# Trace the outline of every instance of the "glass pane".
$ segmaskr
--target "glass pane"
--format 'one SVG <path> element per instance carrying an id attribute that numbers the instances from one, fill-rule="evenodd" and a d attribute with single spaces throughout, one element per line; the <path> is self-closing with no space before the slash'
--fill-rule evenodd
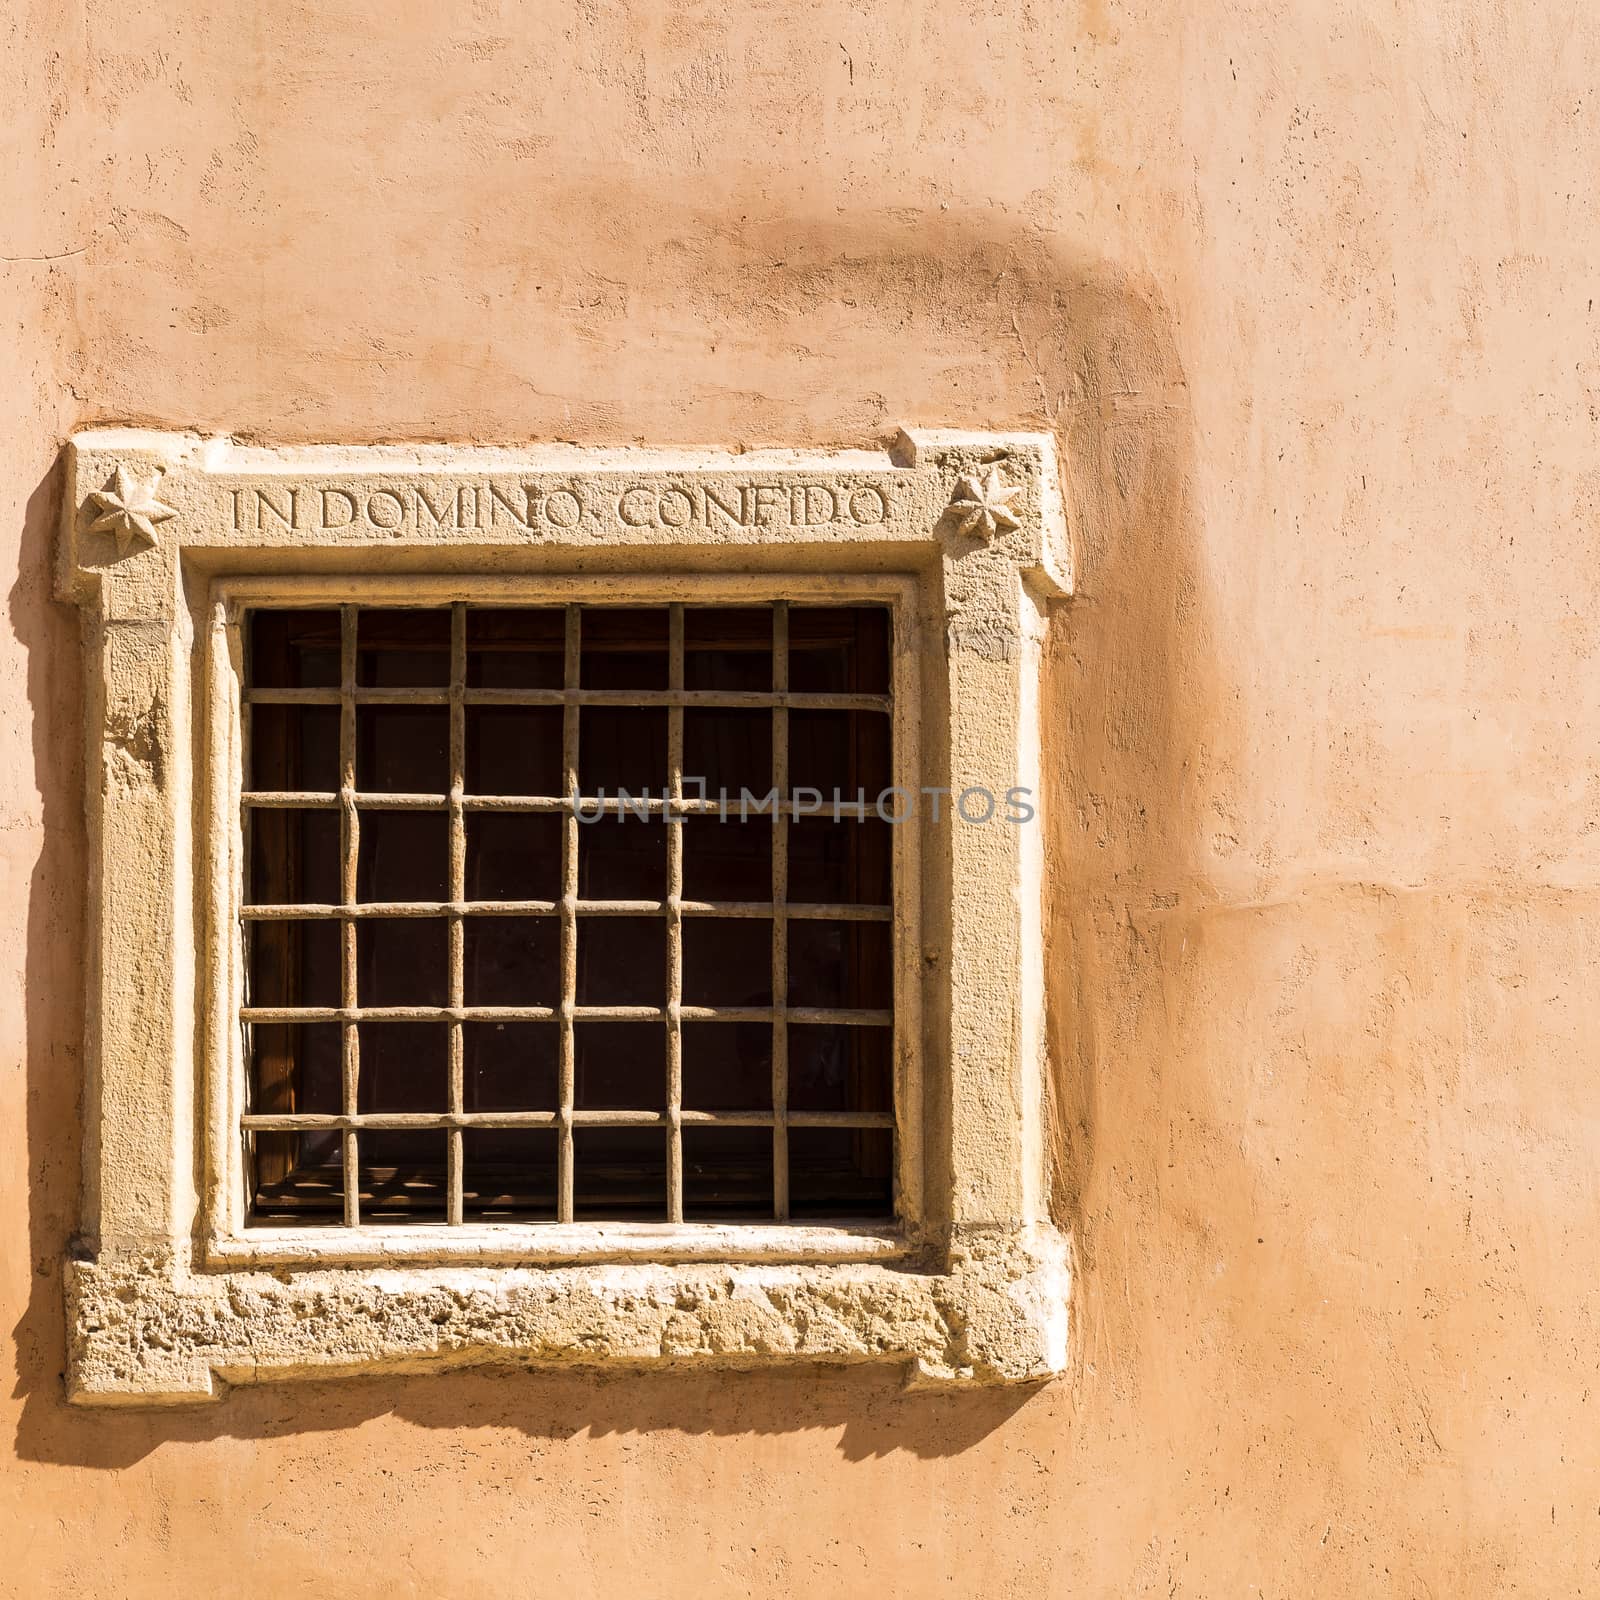
<path id="1" fill-rule="evenodd" d="M 684 688 L 691 690 L 717 690 L 768 693 L 772 688 L 773 613 L 769 608 L 687 608 L 684 615 Z"/>
<path id="2" fill-rule="evenodd" d="M 682 1001 L 697 1006 L 764 1007 L 772 1002 L 772 922 L 768 919 L 731 919 L 694 916 L 683 920 Z"/>
<path id="3" fill-rule="evenodd" d="M 342 959 L 340 923 L 332 918 L 258 921 L 248 924 L 247 944 L 246 1003 L 253 1007 L 337 1007 L 340 1001 Z"/>
<path id="4" fill-rule="evenodd" d="M 555 1022 L 468 1022 L 463 1024 L 464 1108 L 469 1111 L 555 1111 L 558 1100 L 559 1027 Z"/>
<path id="5" fill-rule="evenodd" d="M 829 608 L 792 605 L 789 613 L 790 689 L 795 693 L 889 693 L 889 611 L 883 607 Z"/>
<path id="6" fill-rule="evenodd" d="M 256 704 L 249 709 L 250 743 L 247 787 L 254 790 L 329 793 L 340 787 L 340 708 L 336 705 L 286 705 Z"/>
<path id="7" fill-rule="evenodd" d="M 770 710 L 688 708 L 684 715 L 683 769 L 685 797 L 717 799 L 724 790 L 736 806 L 747 789 L 758 803 L 773 788 L 773 716 Z"/>
<path id="8" fill-rule="evenodd" d="M 442 902 L 447 898 L 449 855 L 449 818 L 443 811 L 389 811 L 362 809 L 359 815 L 357 898 L 359 902 Z"/>
<path id="9" fill-rule="evenodd" d="M 247 676 L 251 687 L 274 688 L 338 688 L 340 684 L 341 618 L 338 610 L 285 610 L 263 609 L 250 614 L 247 649 Z"/>
<path id="10" fill-rule="evenodd" d="M 565 614 L 561 608 L 469 608 L 467 615 L 467 687 L 557 689 L 563 686 Z"/>
<path id="11" fill-rule="evenodd" d="M 791 1110 L 823 1112 L 888 1111 L 892 1110 L 892 1029 L 885 1027 L 818 1025 L 790 1025 L 788 1032 L 788 1099 Z"/>
<path id="12" fill-rule="evenodd" d="M 443 706 L 359 706 L 356 711 L 356 786 L 359 791 L 443 795 L 450 786 L 449 749 L 450 729 L 449 710 Z"/>
<path id="13" fill-rule="evenodd" d="M 660 1112 L 666 1109 L 666 1037 L 664 1025 L 647 1022 L 597 1022 L 580 1020 L 574 1024 L 575 1062 L 575 1106 L 584 1110 L 614 1109 Z"/>
<path id="14" fill-rule="evenodd" d="M 771 1050 L 773 1033 L 771 1023 L 685 1022 L 682 1026 L 682 1053 L 683 1107 L 694 1110 L 770 1111 L 772 1102 Z"/>
<path id="15" fill-rule="evenodd" d="M 301 1133 L 272 1131 L 254 1133 L 247 1138 L 247 1147 L 254 1173 L 253 1219 L 285 1222 L 297 1225 L 338 1224 L 343 1218 L 342 1136 L 336 1132 Z"/>
<path id="16" fill-rule="evenodd" d="M 559 1002 L 559 965 L 560 923 L 555 916 L 481 916 L 463 918 L 464 1002 L 470 1006 L 556 1006 Z"/>
<path id="17" fill-rule="evenodd" d="M 558 797 L 563 793 L 563 710 L 559 707 L 468 706 L 465 710 L 465 789 L 468 794 Z"/>
<path id="18" fill-rule="evenodd" d="M 830 807 L 837 793 L 842 803 L 855 803 L 863 791 L 866 805 L 873 807 L 890 782 L 890 719 L 883 713 L 822 710 L 794 710 L 789 715 L 789 772 L 792 786 L 817 790 Z M 893 809 L 890 801 L 885 800 L 885 810 Z"/>
<path id="19" fill-rule="evenodd" d="M 758 1220 L 770 1218 L 773 1212 L 773 1134 L 768 1128 L 689 1126 L 682 1133 L 684 1214 L 686 1220 Z"/>
<path id="20" fill-rule="evenodd" d="M 361 1112 L 416 1113 L 442 1114 L 449 1109 L 448 1090 L 449 1028 L 436 1023 L 375 1022 L 358 1024 L 359 1044 L 358 1108 Z"/>
<path id="21" fill-rule="evenodd" d="M 586 796 L 618 797 L 621 789 L 635 799 L 648 795 L 659 799 L 668 779 L 667 756 L 668 718 L 666 710 L 586 706 L 580 711 L 578 769 L 580 792 Z"/>
<path id="22" fill-rule="evenodd" d="M 444 1216 L 446 1196 L 446 1135 L 441 1131 L 419 1131 L 365 1130 L 358 1137 L 358 1159 L 360 1188 L 360 1208 L 363 1221 L 407 1220 L 438 1222 Z"/>
<path id="23" fill-rule="evenodd" d="M 586 1005 L 662 1006 L 665 1002 L 666 962 L 666 926 L 662 918 L 579 916 L 577 926 L 577 1004 Z"/>
<path id="24" fill-rule="evenodd" d="M 886 1217 L 892 1214 L 892 1131 L 885 1129 L 796 1128 L 788 1130 L 791 1213 L 793 1217 Z"/>
<path id="25" fill-rule="evenodd" d="M 618 608 L 584 607 L 581 616 L 581 660 L 580 683 L 583 688 L 606 690 L 660 690 L 668 688 L 669 612 L 664 608 Z"/>
<path id="26" fill-rule="evenodd" d="M 338 1114 L 342 1109 L 342 1027 L 337 1023 L 253 1024 L 250 1033 L 256 1070 L 249 1110 L 257 1114 Z"/>
<path id="27" fill-rule="evenodd" d="M 789 824 L 788 898 L 791 903 L 888 905 L 891 899 L 892 825 L 873 817 L 861 822 L 845 816 L 837 822 L 825 815 L 800 817 Z"/>
<path id="28" fill-rule="evenodd" d="M 480 1221 L 550 1221 L 556 1217 L 557 1135 L 553 1129 L 468 1129 L 463 1131 L 463 1212 L 466 1217 Z"/>
<path id="29" fill-rule="evenodd" d="M 444 918 L 428 917 L 384 918 L 363 919 L 356 924 L 358 1002 L 361 1007 L 442 1006 L 448 1002 L 448 931 Z"/>
<path id="30" fill-rule="evenodd" d="M 788 1001 L 791 1006 L 860 1009 L 886 1009 L 892 1005 L 891 929 L 888 924 L 799 920 L 788 923 L 789 984 Z"/>
<path id="31" fill-rule="evenodd" d="M 584 900 L 613 899 L 662 900 L 667 893 L 667 830 L 669 826 L 656 814 L 644 820 L 632 813 L 620 816 L 607 816 L 583 822 L 578 831 L 579 861 L 579 896 Z"/>
<path id="32" fill-rule="evenodd" d="M 362 609 L 357 616 L 357 657 L 356 680 L 358 686 L 410 688 L 448 687 L 450 680 L 451 616 L 449 609 Z"/>
<path id="33" fill-rule="evenodd" d="M 611 1218 L 660 1221 L 666 1217 L 666 1132 L 659 1128 L 577 1128 L 574 1133 L 574 1192 L 576 1216 L 585 1219 Z"/>
<path id="34" fill-rule="evenodd" d="M 334 904 L 341 901 L 341 825 L 338 810 L 257 809 L 249 813 L 250 862 L 248 903 L 260 905 L 307 904 Z"/>
<path id="35" fill-rule="evenodd" d="M 683 891 L 685 898 L 697 900 L 770 903 L 771 899 L 774 820 L 769 816 L 752 816 L 740 821 L 736 813 L 727 819 L 713 815 L 687 816 L 680 824 L 683 840 Z"/>

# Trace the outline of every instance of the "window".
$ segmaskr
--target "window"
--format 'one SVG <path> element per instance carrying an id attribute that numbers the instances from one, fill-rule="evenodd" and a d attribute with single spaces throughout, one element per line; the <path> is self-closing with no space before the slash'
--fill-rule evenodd
<path id="1" fill-rule="evenodd" d="M 134 429 L 80 434 L 68 450 L 60 590 L 85 610 L 89 878 L 83 1231 L 68 1270 L 69 1396 L 83 1405 L 211 1399 L 233 1382 L 469 1363 L 894 1361 L 925 1383 L 1028 1381 L 1063 1369 L 1068 1255 L 1049 1214 L 1039 664 L 1049 604 L 1067 593 L 1067 540 L 1052 442 L 1030 435 L 917 433 L 881 451 L 715 453 L 430 447 L 259 448 Z"/>
<path id="2" fill-rule="evenodd" d="M 893 1213 L 893 831 L 878 802 L 891 785 L 890 613 L 886 607 L 831 607 L 775 601 L 762 605 L 253 609 L 246 613 L 246 997 L 249 1108 L 243 1116 L 253 1223 L 469 1220 L 885 1218 Z"/>

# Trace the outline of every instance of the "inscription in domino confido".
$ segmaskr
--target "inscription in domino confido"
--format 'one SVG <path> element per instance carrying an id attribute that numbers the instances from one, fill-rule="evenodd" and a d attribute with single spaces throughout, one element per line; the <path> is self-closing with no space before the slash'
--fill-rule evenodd
<path id="1" fill-rule="evenodd" d="M 238 531 L 374 531 L 387 534 L 520 528 L 534 533 L 583 527 L 690 528 L 714 532 L 721 528 L 869 526 L 885 522 L 891 512 L 888 491 L 879 485 L 842 482 L 704 484 L 573 484 L 560 486 L 506 480 L 465 482 L 393 482 L 380 485 L 259 485 L 229 489 L 233 528 Z"/>

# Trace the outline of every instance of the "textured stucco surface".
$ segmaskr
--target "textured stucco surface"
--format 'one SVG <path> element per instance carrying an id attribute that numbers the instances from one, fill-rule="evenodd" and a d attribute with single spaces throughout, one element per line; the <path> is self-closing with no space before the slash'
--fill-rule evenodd
<path id="1" fill-rule="evenodd" d="M 4 1002 L 0 1007 L 0 1317 L 11 1365 L 0 1494 L 0 1593 L 302 1593 L 471 1595 L 516 1578 L 581 1594 L 1571 1594 L 1596 1582 L 1594 964 L 1600 954 L 1595 277 L 1600 22 L 1582 8 L 1409 0 L 947 5 L 193 7 L 19 0 L 4 22 L 0 526 L 11 624 L 0 642 Z M 564 438 L 588 442 L 858 444 L 901 422 L 1058 431 L 1080 540 L 1080 598 L 1056 629 L 1047 699 L 1059 817 L 1052 944 L 1061 1219 L 1076 1239 L 1073 1371 L 1040 1392 L 920 1397 L 887 1374 L 456 1375 L 257 1388 L 199 1412 L 104 1416 L 65 1406 L 60 1262 L 76 1222 L 82 899 L 77 621 L 48 597 L 58 445 L 71 428 L 114 419 L 281 438 Z"/>

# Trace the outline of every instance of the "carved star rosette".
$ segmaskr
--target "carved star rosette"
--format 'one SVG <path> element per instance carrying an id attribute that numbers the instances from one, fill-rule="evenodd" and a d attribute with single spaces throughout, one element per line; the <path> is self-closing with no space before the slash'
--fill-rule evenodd
<path id="1" fill-rule="evenodd" d="M 125 556 L 134 546 L 154 546 L 158 541 L 156 525 L 177 516 L 176 509 L 158 499 L 155 492 L 161 477 L 159 470 L 148 484 L 142 484 L 129 468 L 119 465 L 104 487 L 89 494 L 86 505 L 94 515 L 89 525 L 89 532 L 110 532 L 116 537 L 118 557 Z"/>
<path id="2" fill-rule="evenodd" d="M 960 534 L 991 539 L 998 533 L 1020 527 L 1019 519 L 1008 504 L 1021 490 L 1021 485 L 1007 485 L 998 466 L 990 466 L 986 474 L 976 471 L 959 475 L 948 510 L 958 518 L 957 529 Z"/>

